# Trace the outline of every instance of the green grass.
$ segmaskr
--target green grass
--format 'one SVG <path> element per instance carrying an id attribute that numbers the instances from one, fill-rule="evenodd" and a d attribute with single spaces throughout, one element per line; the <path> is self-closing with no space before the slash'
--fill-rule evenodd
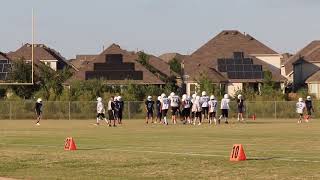
<path id="1" fill-rule="evenodd" d="M 320 179 L 320 146 L 319 142 L 320 122 L 314 120 L 310 123 L 296 124 L 296 120 L 277 120 L 259 119 L 255 122 L 251 121 L 245 124 L 235 124 L 223 125 L 216 127 L 205 124 L 201 126 L 178 125 L 174 126 L 152 125 L 145 125 L 143 120 L 124 121 L 124 125 L 114 128 L 107 128 L 104 124 L 98 127 L 92 125 L 93 121 L 43 121 L 40 127 L 34 126 L 32 121 L 0 121 L 0 177 L 6 177 L 22 179 L 255 179 Z M 243 144 L 248 160 L 241 162 L 230 162 L 229 157 L 232 147 L 236 143 Z M 78 147 L 78 151 L 64 151 L 64 139 L 70 136 L 74 138 Z"/>

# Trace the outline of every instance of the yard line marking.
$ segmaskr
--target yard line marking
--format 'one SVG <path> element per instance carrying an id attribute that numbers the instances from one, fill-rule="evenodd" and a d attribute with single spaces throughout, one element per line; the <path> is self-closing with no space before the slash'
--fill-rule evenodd
<path id="1" fill-rule="evenodd" d="M 97 147 L 95 148 L 100 148 L 96 150 L 111 151 L 131 152 L 138 153 L 156 153 L 161 154 L 180 155 L 194 156 L 213 157 L 220 157 L 229 158 L 229 156 L 221 155 L 208 154 L 198 153 L 193 153 L 175 152 L 161 151 L 141 150 L 133 150 L 125 149 L 105 148 L 101 148 Z M 305 162 L 320 163 L 320 160 L 310 160 L 300 159 L 296 159 L 293 157 L 282 158 L 274 157 L 247 157 L 247 159 L 255 160 L 264 159 L 277 160 L 281 161 L 298 162 Z M 60 146 L 39 145 L 17 144 L 10 144 L 0 143 L 0 145 L 11 145 L 35 147 L 45 147 L 60 148 Z M 85 147 L 81 150 L 86 150 Z M 215 151 L 218 152 L 222 152 L 220 151 Z M 86 147 L 89 148 L 91 147 Z"/>

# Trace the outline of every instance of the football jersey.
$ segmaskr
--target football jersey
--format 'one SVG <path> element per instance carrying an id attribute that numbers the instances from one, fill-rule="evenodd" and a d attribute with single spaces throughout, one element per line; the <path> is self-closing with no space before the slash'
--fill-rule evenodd
<path id="1" fill-rule="evenodd" d="M 149 101 L 148 99 L 145 103 L 146 107 L 148 111 L 153 111 L 154 105 L 154 101 Z"/>
<path id="2" fill-rule="evenodd" d="M 208 104 L 209 104 L 209 112 L 216 112 L 217 110 L 217 106 L 218 102 L 215 100 L 210 100 Z"/>
<path id="3" fill-rule="evenodd" d="M 202 108 L 201 110 L 201 106 L 200 101 L 195 100 L 193 104 L 192 105 L 192 112 L 201 112 Z"/>
<path id="4" fill-rule="evenodd" d="M 38 112 L 42 112 L 42 103 L 40 103 L 36 102 L 35 107 L 36 111 Z"/>
<path id="5" fill-rule="evenodd" d="M 201 107 L 208 107 L 208 103 L 210 99 L 209 96 L 204 96 L 200 97 L 200 99 Z"/>
<path id="6" fill-rule="evenodd" d="M 161 109 L 161 103 L 158 99 L 156 102 L 156 109 L 159 113 Z"/>
<path id="7" fill-rule="evenodd" d="M 226 99 L 224 97 L 221 101 L 221 109 L 229 109 L 229 105 L 230 99 Z"/>
<path id="8" fill-rule="evenodd" d="M 187 108 L 185 109 L 191 108 L 192 103 L 190 99 L 188 98 L 184 100 L 183 103 L 183 108 Z"/>
<path id="9" fill-rule="evenodd" d="M 173 107 L 178 107 L 180 102 L 180 101 L 179 97 L 175 95 L 176 96 L 172 96 L 170 99 L 171 101 L 170 106 Z"/>
<path id="10" fill-rule="evenodd" d="M 161 102 L 162 110 L 166 110 L 169 109 L 170 101 L 168 98 L 162 98 Z"/>
<path id="11" fill-rule="evenodd" d="M 114 102 L 110 100 L 108 103 L 108 110 L 115 110 L 115 106 Z"/>
<path id="12" fill-rule="evenodd" d="M 300 102 L 296 103 L 296 112 L 300 114 L 303 114 L 304 109 L 306 106 L 304 102 Z"/>
<path id="13" fill-rule="evenodd" d="M 238 108 L 243 108 L 244 106 L 244 100 L 240 99 L 239 100 L 238 98 L 237 103 Z"/>
<path id="14" fill-rule="evenodd" d="M 312 109 L 313 108 L 312 101 L 308 100 L 306 100 L 305 103 L 307 109 Z"/>
<path id="15" fill-rule="evenodd" d="M 98 102 L 97 105 L 97 113 L 105 113 L 104 106 L 105 105 L 101 102 Z"/>

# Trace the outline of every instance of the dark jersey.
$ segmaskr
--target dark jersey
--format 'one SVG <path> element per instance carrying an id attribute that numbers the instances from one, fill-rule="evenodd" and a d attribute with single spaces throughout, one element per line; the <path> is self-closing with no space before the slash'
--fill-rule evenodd
<path id="1" fill-rule="evenodd" d="M 238 108 L 243 108 L 244 106 L 244 100 L 241 99 L 240 101 L 238 98 L 237 103 Z"/>
<path id="2" fill-rule="evenodd" d="M 149 101 L 148 99 L 145 103 L 146 107 L 148 111 L 153 111 L 154 107 L 154 101 Z"/>
<path id="3" fill-rule="evenodd" d="M 308 100 L 306 100 L 305 103 L 307 109 L 309 110 L 313 109 L 312 101 Z"/>
<path id="4" fill-rule="evenodd" d="M 123 111 L 124 107 L 124 102 L 122 101 L 118 101 L 118 103 L 119 111 Z"/>
<path id="5" fill-rule="evenodd" d="M 120 108 L 119 101 L 114 101 L 114 109 L 115 111 L 119 111 Z"/>
<path id="6" fill-rule="evenodd" d="M 42 103 L 38 103 L 38 101 L 35 105 L 35 110 L 38 112 L 42 112 Z"/>
<path id="7" fill-rule="evenodd" d="M 156 108 L 157 112 L 160 112 L 161 110 L 160 111 L 161 107 L 161 103 L 158 99 L 156 102 Z"/>

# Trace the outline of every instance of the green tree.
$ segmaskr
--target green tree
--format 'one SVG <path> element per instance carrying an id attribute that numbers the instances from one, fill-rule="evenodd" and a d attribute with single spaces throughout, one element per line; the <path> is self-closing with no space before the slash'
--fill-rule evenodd
<path id="1" fill-rule="evenodd" d="M 149 63 L 150 56 L 147 54 L 143 52 L 139 52 L 138 55 L 138 61 L 143 65 L 148 65 Z"/>
<path id="2" fill-rule="evenodd" d="M 179 74 L 183 73 L 182 72 L 181 64 L 179 60 L 175 58 L 173 58 L 173 59 L 169 61 L 170 69 L 175 72 Z"/>

